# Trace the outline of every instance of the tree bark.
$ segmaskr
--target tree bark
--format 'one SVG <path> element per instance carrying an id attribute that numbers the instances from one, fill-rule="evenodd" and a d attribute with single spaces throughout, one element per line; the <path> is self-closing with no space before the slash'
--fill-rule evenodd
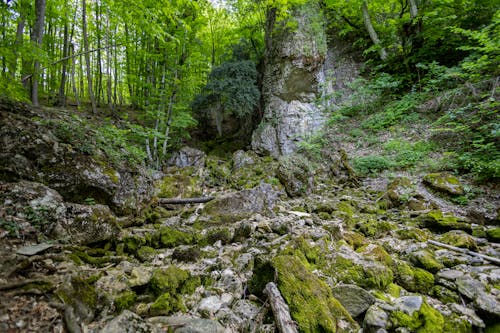
<path id="1" fill-rule="evenodd" d="M 385 61 L 387 58 L 387 52 L 383 46 L 382 46 L 377 34 L 373 26 L 370 15 L 368 9 L 367 1 L 365 0 L 362 4 L 362 12 L 365 28 L 366 28 L 373 43 L 378 47 L 379 53 L 381 60 Z"/>
<path id="2" fill-rule="evenodd" d="M 36 14 L 35 22 L 33 27 L 32 40 L 34 47 L 41 49 L 43 37 L 45 16 L 46 3 L 45 0 L 35 0 L 35 16 Z M 39 101 L 38 90 L 39 82 L 38 73 L 40 69 L 40 62 L 38 58 L 34 62 L 34 73 L 32 78 L 31 97 L 32 103 L 35 107 L 39 106 Z"/>
<path id="3" fill-rule="evenodd" d="M 97 110 L 95 98 L 93 93 L 92 82 L 92 75 L 90 58 L 89 45 L 87 30 L 86 4 L 86 0 L 82 0 L 82 29 L 85 55 L 86 71 L 88 86 L 88 91 L 93 113 L 97 115 Z"/>
<path id="4" fill-rule="evenodd" d="M 24 12 L 21 7 L 19 17 L 17 22 L 16 35 L 13 51 L 13 57 L 9 70 L 10 73 L 12 78 L 14 79 L 17 71 L 18 54 L 18 50 L 21 49 L 23 42 L 23 37 L 25 24 L 26 20 Z M 22 3 L 19 5 L 22 6 Z"/>
<path id="5" fill-rule="evenodd" d="M 66 96 L 65 92 L 67 77 L 67 61 L 63 61 L 62 66 L 61 78 L 58 96 L 58 106 L 66 106 Z M 63 35 L 64 33 L 63 50 L 63 58 L 68 57 L 69 53 L 69 30 L 67 17 L 64 26 L 64 30 Z"/>
<path id="6" fill-rule="evenodd" d="M 298 330 L 296 324 L 292 319 L 290 315 L 289 308 L 282 296 L 280 292 L 275 283 L 269 282 L 266 286 L 264 292 L 267 296 L 273 312 L 275 320 L 276 325 L 280 333 L 298 333 Z"/>

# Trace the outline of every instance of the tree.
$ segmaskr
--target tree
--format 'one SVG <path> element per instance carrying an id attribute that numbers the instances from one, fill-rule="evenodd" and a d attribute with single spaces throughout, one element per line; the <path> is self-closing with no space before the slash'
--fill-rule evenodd
<path id="1" fill-rule="evenodd" d="M 89 45 L 87 29 L 87 23 L 86 4 L 86 0 L 82 0 L 82 29 L 84 49 L 85 54 L 84 54 L 86 66 L 86 71 L 88 86 L 88 92 L 92 108 L 92 112 L 97 115 L 97 108 L 92 86 L 92 75 L 90 58 Z"/>
<path id="2" fill-rule="evenodd" d="M 35 0 L 35 22 L 33 28 L 31 40 L 35 48 L 41 50 L 42 43 L 44 30 L 44 25 L 46 4 L 45 0 Z M 34 62 L 34 66 L 32 79 L 31 96 L 32 102 L 34 106 L 39 106 L 39 99 L 38 95 L 40 63 L 39 57 L 37 57 Z"/>

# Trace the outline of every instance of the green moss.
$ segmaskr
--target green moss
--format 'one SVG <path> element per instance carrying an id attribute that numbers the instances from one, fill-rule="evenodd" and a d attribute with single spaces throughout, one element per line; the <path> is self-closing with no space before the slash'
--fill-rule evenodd
<path id="1" fill-rule="evenodd" d="M 264 297 L 263 292 L 265 288 L 267 283 L 275 280 L 275 270 L 272 266 L 271 262 L 268 258 L 261 256 L 257 256 L 254 261 L 254 267 L 252 276 L 248 283 L 248 288 L 249 292 L 259 297 Z"/>
<path id="2" fill-rule="evenodd" d="M 196 262 L 201 256 L 201 252 L 198 247 L 194 246 L 190 246 L 192 247 L 179 247 L 175 248 L 173 253 L 172 254 L 172 259 L 182 262 Z"/>
<path id="3" fill-rule="evenodd" d="M 211 245 L 220 240 L 223 245 L 230 243 L 232 239 L 232 235 L 230 230 L 228 228 L 222 227 L 220 228 L 216 228 L 209 230 L 207 234 L 206 239 L 207 244 Z"/>
<path id="4" fill-rule="evenodd" d="M 196 197 L 201 195 L 202 191 L 198 184 L 199 180 L 194 177 L 184 174 L 175 174 L 164 177 L 158 186 L 159 190 L 158 197 L 163 198 L 169 198 L 181 196 L 184 197 Z"/>
<path id="5" fill-rule="evenodd" d="M 143 262 L 150 261 L 154 258 L 155 254 L 155 250 L 151 247 L 147 246 L 143 246 L 139 248 L 136 253 L 137 258 Z"/>
<path id="6" fill-rule="evenodd" d="M 486 231 L 486 235 L 489 241 L 496 242 L 500 242 L 500 227 L 496 227 L 496 228 L 489 229 Z"/>
<path id="7" fill-rule="evenodd" d="M 464 195 L 464 190 L 458 178 L 450 174 L 444 173 L 431 173 L 424 176 L 423 181 L 430 186 L 436 190 L 442 192 L 454 195 Z"/>
<path id="8" fill-rule="evenodd" d="M 301 332 L 337 332 L 337 324 L 340 319 L 348 322 L 353 327 L 357 326 L 351 317 L 339 302 L 334 298 L 330 288 L 324 282 L 320 280 L 306 268 L 300 259 L 289 255 L 283 255 L 273 259 L 272 263 L 277 272 L 278 286 L 283 296 L 289 305 L 292 318 L 297 322 L 298 327 Z"/>
<path id="9" fill-rule="evenodd" d="M 419 217 L 419 223 L 421 226 L 440 231 L 455 230 L 462 230 L 466 231 L 471 232 L 472 229 L 470 224 L 460 220 L 456 217 L 452 215 L 445 215 L 439 210 L 435 210 Z"/>
<path id="10" fill-rule="evenodd" d="M 426 270 L 430 272 L 435 273 L 441 269 L 444 268 L 444 265 L 436 260 L 434 255 L 435 254 L 428 250 L 421 250 L 423 251 L 418 251 L 413 254 L 412 256 L 412 260 L 413 264 Z"/>
<path id="11" fill-rule="evenodd" d="M 89 281 L 89 280 L 76 275 L 71 277 L 70 284 L 64 284 L 55 292 L 58 297 L 62 299 L 65 304 L 69 304 L 74 305 L 79 301 L 92 310 L 96 308 L 97 305 L 98 295 L 95 288 Z"/>
<path id="12" fill-rule="evenodd" d="M 329 220 L 331 219 L 331 215 L 329 213 L 325 212 L 319 212 L 318 215 L 320 219 L 325 220 Z"/>
<path id="13" fill-rule="evenodd" d="M 395 277 L 396 282 L 408 291 L 414 292 L 429 293 L 434 284 L 434 276 L 430 273 L 425 270 L 420 268 L 416 268 L 412 267 L 405 262 L 401 261 L 397 261 L 393 266 Z"/>
<path id="14" fill-rule="evenodd" d="M 181 298 L 177 296 L 173 296 L 167 292 L 158 297 L 155 301 L 151 306 L 149 311 L 151 316 L 159 316 L 168 315 L 174 312 L 178 312 L 179 311 L 184 312 L 188 312 Z"/>
<path id="15" fill-rule="evenodd" d="M 374 237 L 378 238 L 386 234 L 396 228 L 392 223 L 385 221 L 378 221 L 371 219 L 363 222 L 358 222 L 358 230 L 368 237 Z"/>
<path id="16" fill-rule="evenodd" d="M 396 232 L 399 238 L 404 240 L 409 239 L 418 240 L 416 241 L 422 242 L 427 241 L 430 237 L 430 233 L 426 230 L 419 229 L 417 228 L 409 227 L 404 229 L 400 228 Z"/>
<path id="17" fill-rule="evenodd" d="M 352 283 L 364 288 L 372 288 L 385 289 L 385 287 L 393 281 L 393 273 L 388 267 L 381 263 L 373 262 L 369 264 L 363 263 L 364 264 L 358 263 L 338 255 L 335 259 L 333 264 L 330 268 L 330 274 L 336 278 L 339 281 L 346 283 Z"/>
<path id="18" fill-rule="evenodd" d="M 159 295 L 166 292 L 170 292 L 175 293 L 190 276 L 189 272 L 181 269 L 175 266 L 170 266 L 165 269 L 158 269 L 153 272 L 151 279 L 149 283 L 150 287 L 154 294 Z"/>
<path id="19" fill-rule="evenodd" d="M 142 237 L 138 236 L 131 236 L 127 237 L 123 237 L 122 241 L 124 245 L 124 249 L 126 253 L 134 254 L 140 247 L 146 245 L 146 239 Z"/>
<path id="20" fill-rule="evenodd" d="M 392 297 L 397 298 L 401 296 L 401 293 L 402 289 L 399 285 L 392 283 L 390 283 L 386 288 L 386 292 L 392 296 Z"/>
<path id="21" fill-rule="evenodd" d="M 430 294 L 434 297 L 438 299 L 442 302 L 446 304 L 447 303 L 460 303 L 460 299 L 459 295 L 455 292 L 450 290 L 443 286 L 437 285 L 435 285 L 432 289 Z"/>
<path id="22" fill-rule="evenodd" d="M 424 301 L 419 311 L 415 311 L 412 315 L 410 315 L 401 311 L 392 311 L 389 318 L 394 327 L 403 327 L 419 333 L 438 333 L 443 332 L 444 324 L 444 319 L 440 312 L 430 306 Z"/>
<path id="23" fill-rule="evenodd" d="M 170 248 L 175 247 L 181 245 L 187 245 L 191 244 L 195 242 L 196 238 L 193 232 L 189 232 L 183 231 L 170 227 L 162 227 L 159 231 L 159 236 L 160 244 L 165 247 Z"/>
<path id="24" fill-rule="evenodd" d="M 318 246 L 312 245 L 309 240 L 308 240 L 303 237 L 299 237 L 294 239 L 293 239 L 285 250 L 283 250 L 281 254 L 293 255 L 301 259 L 306 266 L 311 264 L 316 266 L 323 262 L 324 257 L 323 255 L 324 251 Z"/>
<path id="25" fill-rule="evenodd" d="M 360 233 L 353 231 L 347 231 L 343 233 L 343 237 L 346 242 L 354 249 L 358 249 L 359 247 L 364 246 L 367 242 L 366 238 Z"/>
<path id="26" fill-rule="evenodd" d="M 360 253 L 367 257 L 369 257 L 373 259 L 386 265 L 392 265 L 393 261 L 390 255 L 386 252 L 384 248 L 378 245 L 373 244 L 369 244 L 369 245 L 362 246 L 362 247 L 356 250 L 356 252 Z"/>
<path id="27" fill-rule="evenodd" d="M 137 300 L 137 296 L 135 292 L 131 291 L 124 291 L 115 298 L 114 301 L 115 307 L 117 312 L 121 312 L 122 310 L 130 308 L 136 301 Z"/>
<path id="28" fill-rule="evenodd" d="M 179 290 L 180 294 L 191 294 L 195 291 L 197 287 L 199 287 L 202 283 L 200 276 L 189 276 L 182 284 Z"/>
<path id="29" fill-rule="evenodd" d="M 464 232 L 457 230 L 453 230 L 442 235 L 441 242 L 457 247 L 465 248 L 473 251 L 477 250 L 477 246 L 476 242 L 473 237 Z"/>
<path id="30" fill-rule="evenodd" d="M 97 257 L 91 256 L 85 252 L 81 251 L 75 250 L 71 255 L 72 260 L 76 263 L 80 262 L 80 266 L 83 262 L 85 263 L 100 267 L 104 266 L 109 263 L 109 257 L 107 256 Z"/>
<path id="31" fill-rule="evenodd" d="M 467 319 L 456 314 L 452 312 L 452 314 L 445 317 L 443 328 L 443 332 L 464 333 L 471 333 L 475 332 L 473 329 L 472 325 Z M 498 330 L 493 332 L 500 332 L 500 326 Z M 484 333 L 488 333 L 487 329 Z"/>

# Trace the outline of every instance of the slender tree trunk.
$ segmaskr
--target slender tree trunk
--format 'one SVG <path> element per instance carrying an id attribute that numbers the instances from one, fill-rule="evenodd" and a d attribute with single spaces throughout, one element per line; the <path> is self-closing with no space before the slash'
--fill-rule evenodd
<path id="1" fill-rule="evenodd" d="M 77 88 L 75 76 L 76 66 L 76 58 L 74 57 L 72 57 L 71 76 L 71 84 L 72 84 L 75 101 L 77 105 L 78 109 L 80 107 L 80 103 L 78 90 Z M 74 47 L 71 43 L 70 53 L 73 54 L 74 52 Z"/>
<path id="2" fill-rule="evenodd" d="M 96 90 L 95 94 L 97 106 L 101 106 L 102 96 L 102 66 L 101 43 L 101 34 L 102 26 L 101 9 L 99 5 L 99 1 L 95 1 L 95 9 L 96 31 L 97 42 L 96 67 Z"/>
<path id="3" fill-rule="evenodd" d="M 59 88 L 58 99 L 58 106 L 66 106 L 66 96 L 65 92 L 67 77 L 67 59 L 62 64 L 61 79 Z M 69 56 L 69 30 L 67 16 L 64 25 L 64 30 L 63 53 L 62 55 L 64 59 Z M 67 6 L 67 1 L 66 4 Z"/>
<path id="4" fill-rule="evenodd" d="M 377 34 L 373 26 L 370 15 L 368 9 L 367 2 L 368 1 L 364 0 L 362 4 L 362 12 L 365 28 L 366 28 L 373 43 L 378 47 L 381 60 L 385 61 L 387 58 L 387 52 L 383 46 L 382 46 Z"/>
<path id="5" fill-rule="evenodd" d="M 87 30 L 86 6 L 86 0 L 82 0 L 82 29 L 84 46 L 85 56 L 86 70 L 88 85 L 88 92 L 92 108 L 92 112 L 97 115 L 97 109 L 92 87 L 92 75 L 90 57 L 89 48 L 89 44 Z"/>
<path id="6" fill-rule="evenodd" d="M 33 27 L 32 42 L 36 48 L 41 48 L 42 44 L 45 15 L 46 4 L 45 0 L 35 0 L 35 16 L 36 14 L 35 22 Z M 38 85 L 39 87 L 39 76 L 40 62 L 37 58 L 34 63 L 34 71 L 32 79 L 32 89 L 31 94 L 32 104 L 35 106 L 39 106 Z"/>
<path id="7" fill-rule="evenodd" d="M 21 12 L 17 22 L 16 36 L 14 44 L 13 53 L 13 58 L 10 65 L 9 71 L 12 78 L 14 79 L 16 75 L 17 70 L 18 54 L 18 50 L 21 49 L 23 42 L 23 38 L 25 23 L 25 15 L 23 11 L 21 9 Z"/>
<path id="8" fill-rule="evenodd" d="M 410 16 L 412 20 L 415 19 L 418 15 L 418 8 L 416 0 L 409 0 Z"/>
<path id="9" fill-rule="evenodd" d="M 111 47 L 106 50 L 106 63 L 107 68 L 106 72 L 107 76 L 107 101 L 109 109 L 113 112 L 114 108 L 112 96 L 112 68 L 111 70 L 112 62 L 112 52 L 113 48 Z M 106 43 L 111 46 L 111 36 L 109 8 L 107 14 L 106 33 Z"/>

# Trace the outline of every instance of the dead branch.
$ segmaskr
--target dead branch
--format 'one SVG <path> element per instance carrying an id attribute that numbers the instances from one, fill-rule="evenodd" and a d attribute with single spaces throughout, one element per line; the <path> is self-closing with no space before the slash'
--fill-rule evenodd
<path id="1" fill-rule="evenodd" d="M 492 263 L 500 266 L 500 259 L 486 255 L 482 254 L 466 249 L 453 246 L 436 241 L 432 240 L 428 240 L 427 243 L 440 247 L 441 247 L 454 251 L 462 253 L 481 258 L 482 259 L 486 260 Z"/>
<path id="2" fill-rule="evenodd" d="M 171 204 L 186 204 L 201 203 L 205 203 L 210 201 L 214 199 L 214 197 L 197 197 L 193 198 L 159 198 L 158 200 L 158 204 L 162 205 Z"/>
<path id="3" fill-rule="evenodd" d="M 298 333 L 297 329 L 296 324 L 292 319 L 290 315 L 289 308 L 282 296 L 280 292 L 275 283 L 269 282 L 266 286 L 264 290 L 264 294 L 266 294 L 270 303 L 275 319 L 276 325 L 280 333 Z"/>

